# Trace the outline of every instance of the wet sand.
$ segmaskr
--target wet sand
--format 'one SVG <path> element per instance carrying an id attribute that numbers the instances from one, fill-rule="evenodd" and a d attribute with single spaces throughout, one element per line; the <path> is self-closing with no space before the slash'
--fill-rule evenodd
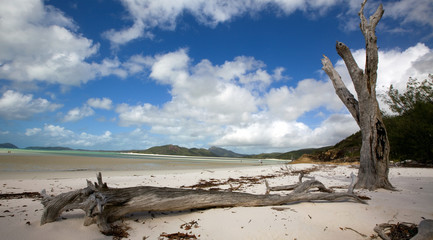
<path id="1" fill-rule="evenodd" d="M 81 176 L 86 177 L 90 176 L 93 177 L 95 172 L 101 171 L 105 173 L 109 172 L 126 171 L 146 171 L 150 172 L 159 171 L 164 171 L 183 170 L 187 171 L 197 169 L 232 168 L 237 167 L 256 166 L 261 164 L 256 160 L 247 159 L 231 160 L 226 160 L 222 158 L 178 157 L 174 156 L 160 157 L 148 159 L 138 156 L 135 159 L 133 155 L 126 157 L 128 158 L 76 156 L 61 155 L 10 153 L 0 153 L 0 179 L 7 179 L 14 178 L 18 179 L 25 178 L 37 178 L 44 175 L 38 173 L 44 173 L 59 177 L 77 176 L 77 172 Z"/>

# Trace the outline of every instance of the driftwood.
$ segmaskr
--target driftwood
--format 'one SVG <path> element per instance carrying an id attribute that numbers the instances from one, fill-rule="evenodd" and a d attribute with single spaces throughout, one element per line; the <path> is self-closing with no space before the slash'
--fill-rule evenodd
<path id="1" fill-rule="evenodd" d="M 54 197 L 46 195 L 45 191 L 41 192 L 43 196 L 42 203 L 44 206 L 44 212 L 41 218 L 41 225 L 55 221 L 60 216 L 63 211 L 73 209 L 81 209 L 85 211 L 85 226 L 96 223 L 103 234 L 110 235 L 113 233 L 111 223 L 130 213 L 153 211 L 180 211 L 194 209 L 203 209 L 219 207 L 248 207 L 281 205 L 291 203 L 306 201 L 352 201 L 360 203 L 367 203 L 352 192 L 325 192 L 313 193 L 309 192 L 310 188 L 319 186 L 308 181 L 299 184 L 294 188 L 292 192 L 286 195 L 268 194 L 259 195 L 239 192 L 221 191 L 213 191 L 198 189 L 195 190 L 189 189 L 143 186 L 124 188 L 110 188 L 102 180 L 101 172 L 97 176 L 98 183 L 93 183 L 87 180 L 87 187 L 82 189 L 60 194 Z"/>
<path id="2" fill-rule="evenodd" d="M 402 239 L 421 240 L 429 240 L 433 239 L 433 219 L 425 219 L 420 222 L 418 226 L 416 224 L 404 222 L 395 224 L 385 223 L 379 224 L 373 229 L 378 235 L 381 239 L 386 240 L 396 239 L 398 240 Z"/>

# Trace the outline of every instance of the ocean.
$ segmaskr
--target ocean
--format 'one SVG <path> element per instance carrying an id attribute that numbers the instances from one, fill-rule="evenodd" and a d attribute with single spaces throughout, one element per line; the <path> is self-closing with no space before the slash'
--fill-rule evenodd
<path id="1" fill-rule="evenodd" d="M 0 172 L 39 172 L 64 171 L 141 171 L 193 169 L 224 168 L 277 164 L 282 164 L 286 162 L 279 160 L 237 158 L 215 157 L 179 156 L 169 155 L 157 155 L 128 153 L 114 152 L 63 150 L 38 150 L 16 149 L 0 149 Z"/>

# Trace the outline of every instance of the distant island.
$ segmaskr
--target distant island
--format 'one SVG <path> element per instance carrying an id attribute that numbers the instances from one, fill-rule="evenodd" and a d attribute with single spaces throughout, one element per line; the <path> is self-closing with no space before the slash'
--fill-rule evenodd
<path id="1" fill-rule="evenodd" d="M 241 158 L 247 156 L 245 155 L 236 153 L 232 151 L 217 147 L 214 146 L 208 149 L 202 148 L 187 148 L 176 145 L 169 144 L 171 145 L 167 145 L 152 147 L 145 150 L 132 150 L 128 152 L 147 154 L 171 155 L 195 156 L 218 157 L 230 157 Z"/>
<path id="2" fill-rule="evenodd" d="M 10 143 L 2 143 L 1 145 L 0 143 L 0 148 L 13 149 L 17 149 L 19 148 L 15 145 Z"/>
<path id="3" fill-rule="evenodd" d="M 361 144 L 361 135 L 360 132 L 352 135 L 333 146 L 329 146 L 320 148 L 313 148 L 303 149 L 281 153 L 277 152 L 273 153 L 249 154 L 241 154 L 219 147 L 213 146 L 208 149 L 202 148 L 187 148 L 172 144 L 152 147 L 144 150 L 103 151 L 106 152 L 127 152 L 147 154 L 170 155 L 195 156 L 214 157 L 250 158 L 257 159 L 271 159 L 292 160 L 296 160 L 304 162 L 352 162 L 359 161 L 359 152 Z M 64 150 L 69 151 L 87 151 L 89 150 L 77 149 L 73 149 L 68 147 L 56 146 L 52 147 L 32 146 L 23 149 L 34 150 L 47 150 L 60 151 Z M 14 149 L 18 149 L 18 147 L 10 143 L 0 144 L 0 148 Z"/>
<path id="4" fill-rule="evenodd" d="M 48 147 L 34 146 L 30 146 L 32 147 L 27 147 L 24 149 L 33 150 L 74 150 L 74 149 L 66 147 L 57 146 L 53 147 Z"/>

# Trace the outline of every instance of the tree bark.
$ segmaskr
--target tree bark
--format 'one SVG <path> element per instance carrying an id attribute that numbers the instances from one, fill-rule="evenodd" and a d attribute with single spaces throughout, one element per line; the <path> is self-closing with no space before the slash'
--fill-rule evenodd
<path id="1" fill-rule="evenodd" d="M 368 21 L 363 14 L 364 8 L 367 0 L 363 1 L 359 14 L 361 22 L 360 27 L 365 39 L 366 47 L 366 63 L 364 71 L 358 66 L 349 48 L 343 43 L 337 41 L 336 48 L 337 52 L 344 61 L 348 70 L 356 91 L 358 99 L 353 96 L 344 84 L 340 76 L 333 66 L 330 60 L 325 55 L 322 61 L 323 69 L 327 74 L 333 83 L 336 93 L 348 109 L 361 129 L 362 137 L 362 145 L 360 155 L 360 167 L 358 175 L 359 179 L 356 187 L 372 190 L 379 188 L 394 189 L 388 179 L 389 165 L 389 156 L 390 148 L 385 126 L 383 122 L 378 102 L 376 96 L 376 89 L 378 61 L 378 55 L 377 38 L 375 34 L 375 29 L 384 12 L 382 5 L 380 5 Z"/>
<path id="2" fill-rule="evenodd" d="M 44 212 L 41 218 L 41 225 L 54 221 L 60 216 L 63 211 L 70 209 L 80 209 L 84 210 L 86 215 L 84 225 L 97 224 L 101 232 L 108 235 L 112 234 L 111 223 L 128 214 L 137 212 L 154 211 L 178 211 L 194 209 L 202 209 L 220 207 L 249 207 L 279 205 L 296 202 L 322 200 L 325 201 L 333 201 L 350 200 L 361 203 L 366 203 L 352 192 L 348 192 L 330 193 L 320 182 L 311 184 L 311 180 L 299 185 L 294 188 L 293 192 L 287 195 L 283 195 L 269 194 L 259 195 L 237 192 L 211 191 L 198 189 L 196 190 L 173 188 L 144 186 L 125 188 L 108 188 L 106 184 L 102 182 L 102 177 L 100 173 L 98 176 L 98 183 L 91 183 L 89 180 L 86 188 L 65 193 L 52 197 L 42 193 L 43 197 Z M 317 186 L 322 191 L 322 185 L 326 192 L 310 193 L 308 190 Z"/>

